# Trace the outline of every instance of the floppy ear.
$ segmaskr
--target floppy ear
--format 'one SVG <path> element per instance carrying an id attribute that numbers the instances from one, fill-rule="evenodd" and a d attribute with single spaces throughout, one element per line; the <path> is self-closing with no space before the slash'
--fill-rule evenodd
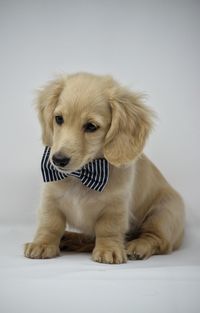
<path id="1" fill-rule="evenodd" d="M 127 164 L 138 157 L 142 152 L 145 142 L 148 136 L 153 124 L 153 117 L 154 113 L 142 103 L 140 96 L 129 91 L 124 88 L 119 87 L 115 87 L 110 93 L 110 97 L 109 101 L 111 109 L 112 117 L 111 125 L 105 139 L 104 153 L 105 157 L 109 162 L 115 166 L 119 166 Z"/>
<path id="2" fill-rule="evenodd" d="M 53 113 L 55 109 L 58 102 L 59 97 L 64 86 L 64 81 L 65 81 L 63 77 L 59 77 L 59 78 L 55 80 L 50 82 L 42 88 L 39 90 L 37 102 L 37 107 L 39 120 L 41 124 L 42 130 L 42 140 L 44 144 L 45 145 L 50 146 L 52 145 L 53 125 Z"/>

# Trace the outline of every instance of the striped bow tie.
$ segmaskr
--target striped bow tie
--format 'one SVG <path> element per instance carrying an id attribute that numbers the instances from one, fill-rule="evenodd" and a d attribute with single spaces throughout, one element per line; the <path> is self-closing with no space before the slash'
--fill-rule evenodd
<path id="1" fill-rule="evenodd" d="M 109 175 L 109 164 L 107 160 L 103 158 L 97 159 L 93 160 L 95 161 L 90 162 L 81 168 L 81 169 L 71 173 L 67 174 L 62 173 L 57 170 L 50 161 L 49 159 L 50 151 L 50 147 L 45 147 L 45 148 L 41 163 L 41 169 L 44 182 L 51 182 L 55 181 L 62 180 L 69 176 L 73 176 L 76 177 L 81 180 L 82 184 L 83 184 L 89 188 L 97 191 L 102 192 L 108 181 Z"/>

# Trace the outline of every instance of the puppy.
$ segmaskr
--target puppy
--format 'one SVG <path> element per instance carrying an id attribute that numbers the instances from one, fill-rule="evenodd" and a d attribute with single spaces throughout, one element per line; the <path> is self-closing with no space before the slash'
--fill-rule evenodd
<path id="1" fill-rule="evenodd" d="M 29 258 L 50 258 L 58 256 L 60 251 L 60 241 L 65 232 L 64 243 L 61 247 L 75 247 L 75 250 L 90 251 L 92 248 L 92 260 L 104 263 L 123 263 L 130 259 L 145 259 L 152 255 L 169 253 L 179 247 L 183 238 L 184 226 L 184 206 L 181 197 L 169 184 L 155 166 L 142 152 L 147 138 L 152 128 L 154 113 L 143 104 L 140 96 L 121 86 L 109 76 L 101 76 L 85 73 L 78 73 L 70 76 L 62 76 L 46 85 L 39 93 L 37 104 L 39 118 L 42 128 L 42 139 L 45 146 L 49 147 L 49 161 L 52 167 L 62 179 L 45 183 L 39 213 L 39 221 L 37 231 L 33 242 L 25 245 L 25 256 Z M 105 161 L 109 172 L 102 190 L 96 190 L 88 187 L 94 183 L 83 184 L 83 180 L 70 174 L 79 173 L 88 163 L 90 168 L 95 160 Z M 66 224 L 80 230 L 84 235 L 77 233 L 65 233 Z M 95 170 L 91 176 L 100 176 Z"/>

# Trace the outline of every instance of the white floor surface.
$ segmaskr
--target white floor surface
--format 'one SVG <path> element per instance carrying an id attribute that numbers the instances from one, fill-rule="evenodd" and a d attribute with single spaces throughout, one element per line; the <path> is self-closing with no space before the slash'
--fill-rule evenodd
<path id="1" fill-rule="evenodd" d="M 89 254 L 64 253 L 58 258 L 47 260 L 31 260 L 23 257 L 23 243 L 31 240 L 34 232 L 34 226 L 7 226 L 3 225 L 0 230 L 0 313 L 21 313 L 25 312 L 32 313 L 50 313 L 62 311 L 73 313 L 74 312 L 129 312 L 158 312 L 195 313 L 200 312 L 200 233 L 197 225 L 188 225 L 183 245 L 181 249 L 169 255 L 161 256 L 155 256 L 145 261 L 130 261 L 126 264 L 120 265 L 106 265 L 92 262 Z"/>

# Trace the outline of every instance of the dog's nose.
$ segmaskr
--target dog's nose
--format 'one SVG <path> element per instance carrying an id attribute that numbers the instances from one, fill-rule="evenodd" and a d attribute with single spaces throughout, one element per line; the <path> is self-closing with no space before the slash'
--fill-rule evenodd
<path id="1" fill-rule="evenodd" d="M 53 155 L 52 160 L 55 165 L 60 167 L 64 167 L 70 162 L 70 158 L 65 156 L 64 155 L 60 153 L 57 153 Z"/>

